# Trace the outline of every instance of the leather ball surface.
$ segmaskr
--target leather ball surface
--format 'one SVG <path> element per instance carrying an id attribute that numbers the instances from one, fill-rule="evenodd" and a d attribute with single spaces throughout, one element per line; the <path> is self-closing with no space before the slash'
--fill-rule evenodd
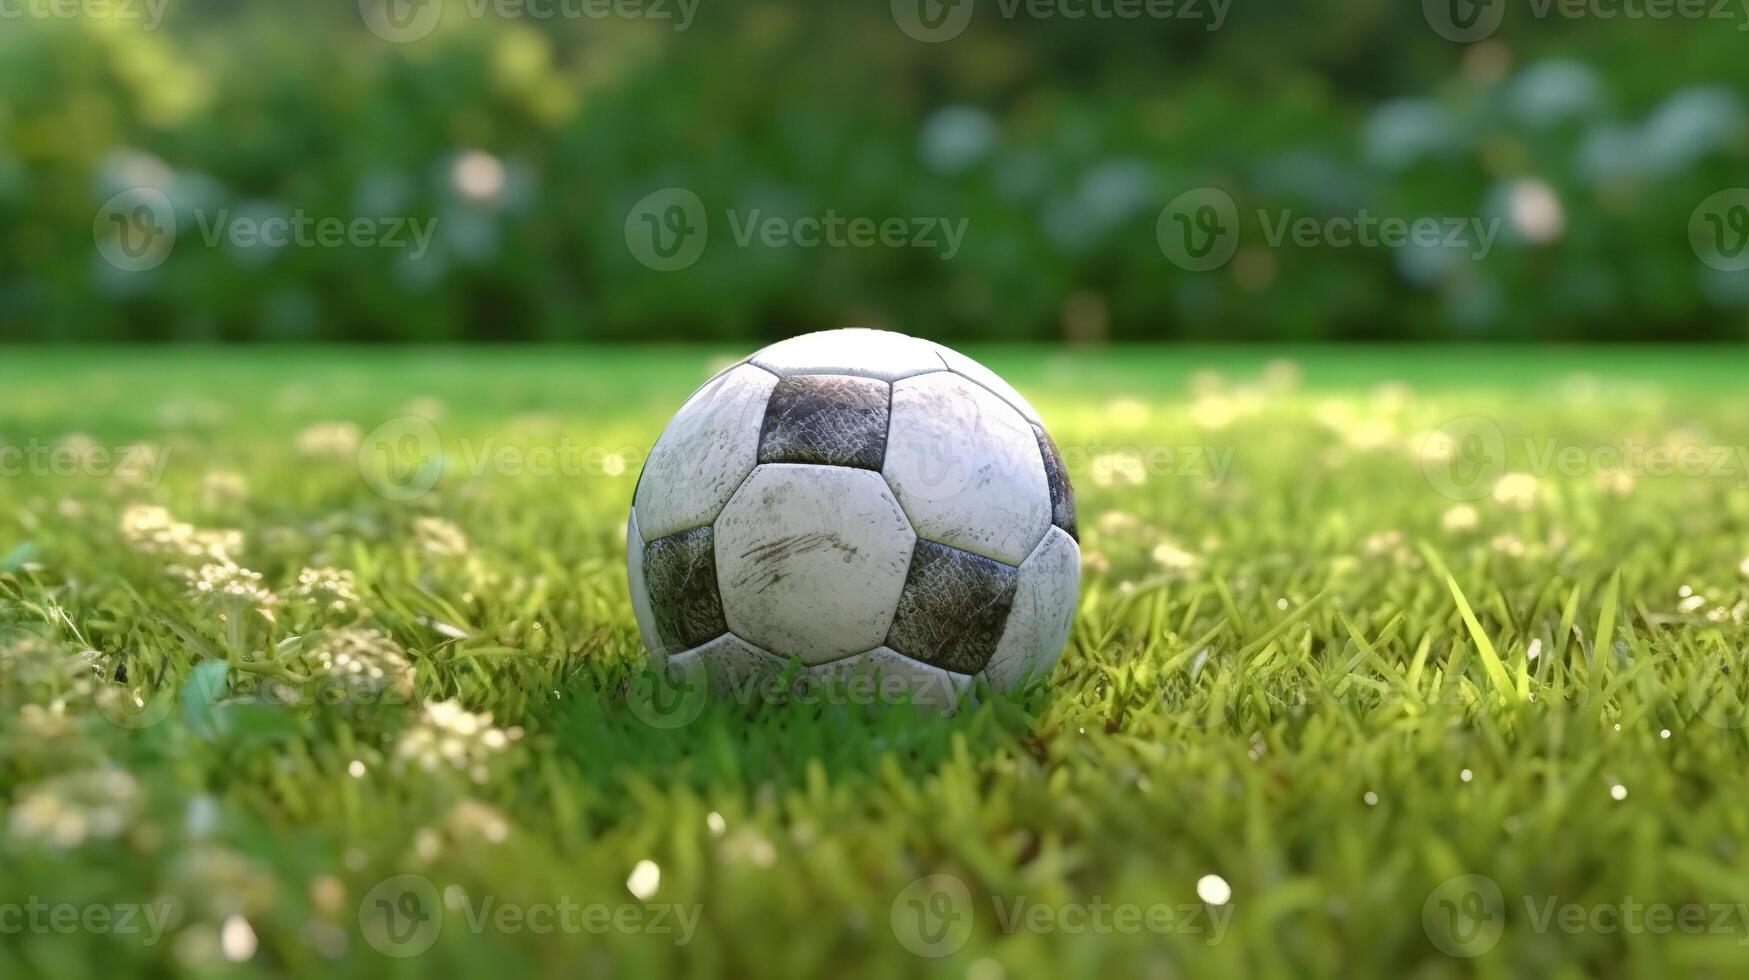
<path id="1" fill-rule="evenodd" d="M 980 676 L 999 691 L 1048 674 L 1066 643 L 1078 594 L 1079 558 L 1073 494 L 1058 451 L 1030 403 L 994 373 L 948 347 L 885 330 L 846 329 L 807 334 L 771 345 L 710 379 L 680 408 L 651 451 L 638 483 L 627 533 L 630 592 L 641 636 L 654 659 L 672 669 L 706 668 L 721 688 L 800 659 L 810 674 L 841 677 L 860 670 L 899 678 L 947 708 Z"/>

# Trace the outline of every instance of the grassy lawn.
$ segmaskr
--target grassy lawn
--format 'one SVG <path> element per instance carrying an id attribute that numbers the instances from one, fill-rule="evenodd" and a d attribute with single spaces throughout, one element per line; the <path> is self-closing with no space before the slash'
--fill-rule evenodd
<path id="1" fill-rule="evenodd" d="M 0 625 L 0 975 L 590 976 L 1158 977 L 1739 975 L 1749 956 L 1749 753 L 1741 694 L 1749 561 L 1749 415 L 1741 354 L 1173 350 L 1097 353 L 978 352 L 1034 399 L 1064 450 L 1081 503 L 1084 590 L 1072 642 L 1048 687 L 939 718 L 900 707 L 711 704 L 684 725 L 649 721 L 622 564 L 624 521 L 643 449 L 724 352 L 10 351 L 0 366 Z M 445 471 L 430 493 L 377 459 L 371 432 L 419 432 L 425 418 L 443 443 Z"/>

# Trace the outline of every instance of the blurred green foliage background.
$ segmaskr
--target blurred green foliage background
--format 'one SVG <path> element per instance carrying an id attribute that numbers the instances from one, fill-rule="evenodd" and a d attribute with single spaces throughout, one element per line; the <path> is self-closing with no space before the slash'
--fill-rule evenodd
<path id="1" fill-rule="evenodd" d="M 1612 0 L 1575 15 L 1512 0 L 1499 30 L 1477 43 L 1455 43 L 1430 26 L 1436 1 L 1352 0 L 1181 5 L 1173 18 L 1116 19 L 977 0 L 957 37 L 927 44 L 900 28 L 904 3 L 747 0 L 614 8 L 573 0 L 416 0 L 442 11 L 430 33 L 398 44 L 368 27 L 374 0 L 283 3 L 179 0 L 7 0 L 0 12 L 0 337 L 11 340 L 759 340 L 849 323 L 890 326 L 947 340 L 1742 339 L 1749 329 L 1749 275 L 1700 260 L 1689 227 L 1704 199 L 1749 180 L 1749 10 L 1703 5 L 1706 17 L 1631 18 Z M 724 214 L 964 218 L 966 241 L 950 259 L 932 249 L 739 245 Z M 1268 244 L 1265 226 L 1284 217 L 1366 215 L 1500 221 L 1500 238 L 1480 259 L 1459 248 Z M 295 215 L 434 222 L 428 250 L 372 245 L 245 247 L 205 232 L 215 221 Z M 1179 193 L 1216 186 L 1236 201 L 1242 233 L 1233 260 L 1204 273 L 1174 266 L 1156 236 L 1162 209 Z M 648 269 L 627 246 L 627 215 L 646 194 L 676 186 L 698 194 L 712 223 L 703 256 L 678 272 Z M 175 206 L 176 244 L 160 266 L 128 272 L 100 256 L 105 201 L 140 186 L 161 190 Z"/>

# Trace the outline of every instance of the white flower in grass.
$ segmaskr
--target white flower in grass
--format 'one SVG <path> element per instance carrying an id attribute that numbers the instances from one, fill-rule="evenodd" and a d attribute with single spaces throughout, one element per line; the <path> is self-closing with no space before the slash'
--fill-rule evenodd
<path id="1" fill-rule="evenodd" d="M 247 478 L 239 472 L 226 470 L 214 470 L 203 475 L 200 494 L 203 503 L 209 507 L 222 507 L 239 502 L 247 498 L 249 491 Z"/>
<path id="2" fill-rule="evenodd" d="M 431 555 L 445 557 L 464 555 L 469 549 L 468 540 L 460 528 L 445 519 L 433 517 L 423 517 L 415 520 L 413 527 L 414 537 L 421 550 Z"/>
<path id="3" fill-rule="evenodd" d="M 214 600 L 223 603 L 269 609 L 277 602 L 276 596 L 262 584 L 263 578 L 261 574 L 231 563 L 210 562 L 191 570 L 178 568 L 183 575 L 191 592 L 198 598 Z"/>
<path id="4" fill-rule="evenodd" d="M 1135 515 L 1124 511 L 1112 510 L 1103 513 L 1093 520 L 1092 525 L 1099 535 L 1142 537 L 1152 533 L 1153 529 L 1145 524 Z"/>
<path id="5" fill-rule="evenodd" d="M 15 690 L 38 688 L 64 693 L 84 694 L 93 682 L 107 677 L 97 653 L 90 651 L 78 651 L 40 636 L 25 634 L 0 645 L 0 680 Z"/>
<path id="6" fill-rule="evenodd" d="M 241 531 L 200 529 L 178 520 L 163 506 L 136 504 L 127 507 L 121 515 L 120 526 L 122 537 L 136 551 L 162 558 L 198 558 L 221 563 L 230 562 L 231 556 L 242 549 L 243 539 Z"/>
<path id="7" fill-rule="evenodd" d="M 63 848 L 77 847 L 89 841 L 113 839 L 128 829 L 141 803 L 142 793 L 138 783 L 125 771 L 115 768 L 105 768 L 56 777 L 21 789 L 10 812 L 9 829 L 13 836 L 27 842 Z"/>
<path id="8" fill-rule="evenodd" d="M 364 612 L 362 599 L 356 578 L 351 571 L 329 567 L 306 567 L 300 571 L 294 593 L 299 599 L 315 603 L 323 612 L 340 615 L 350 612 Z"/>
<path id="9" fill-rule="evenodd" d="M 1479 515 L 1475 508 L 1467 504 L 1459 504 L 1446 511 L 1442 518 L 1441 524 L 1444 530 L 1451 533 L 1460 533 L 1474 530 L 1479 524 Z"/>
<path id="10" fill-rule="evenodd" d="M 1196 556 L 1184 550 L 1170 540 L 1157 545 L 1151 552 L 1151 556 L 1156 563 L 1168 570 L 1180 571 L 1192 568 L 1197 564 Z"/>
<path id="11" fill-rule="evenodd" d="M 1101 486 L 1129 486 L 1140 485 L 1146 480 L 1146 470 L 1138 453 L 1110 452 L 1095 456 L 1090 461 L 1091 476 L 1095 484 Z"/>
<path id="12" fill-rule="evenodd" d="M 1363 543 L 1362 548 L 1365 553 L 1376 557 L 1395 553 L 1403 547 L 1403 536 L 1400 531 L 1392 529 L 1376 532 L 1368 536 Z"/>
<path id="13" fill-rule="evenodd" d="M 141 487 L 148 486 L 161 474 L 170 451 L 166 446 L 144 443 L 137 443 L 124 447 L 118 454 L 118 461 L 113 471 L 115 479 L 124 484 Z"/>
<path id="14" fill-rule="evenodd" d="M 508 838 L 511 826 L 507 818 L 495 808 L 473 799 L 463 799 L 452 808 L 444 822 L 444 829 L 452 840 L 460 842 L 483 841 L 487 843 L 501 843 Z"/>
<path id="15" fill-rule="evenodd" d="M 1491 541 L 1491 547 L 1497 552 L 1512 557 L 1523 557 L 1527 550 L 1522 540 L 1511 534 L 1502 534 L 1494 537 Z"/>
<path id="16" fill-rule="evenodd" d="M 297 451 L 302 455 L 340 459 L 350 459 L 356 455 L 362 441 L 362 431 L 357 424 L 349 422 L 322 422 L 306 427 L 297 434 L 295 443 Z"/>
<path id="17" fill-rule="evenodd" d="M 1493 499 L 1503 505 L 1520 510 L 1529 510 L 1535 505 L 1539 491 L 1538 482 L 1535 476 L 1528 473 L 1514 472 L 1502 475 L 1497 481 L 1492 491 Z"/>
<path id="18" fill-rule="evenodd" d="M 21 707 L 17 723 L 17 732 L 35 744 L 51 742 L 73 735 L 77 730 L 72 718 L 65 713 L 65 700 L 57 699 L 51 705 L 26 704 Z"/>
<path id="19" fill-rule="evenodd" d="M 451 770 L 463 773 L 475 782 L 483 784 L 490 779 L 490 766 L 524 735 L 520 727 L 501 729 L 493 726 L 491 713 L 470 713 L 456 701 L 451 700 L 428 705 L 422 720 L 402 735 L 396 753 L 400 760 L 429 772 Z"/>
<path id="20" fill-rule="evenodd" d="M 412 696 L 415 673 L 413 665 L 405 649 L 386 633 L 370 628 L 349 628 L 318 633 L 315 644 L 289 666 L 307 676 L 341 686 L 344 693 L 374 700 L 392 694 L 403 701 Z"/>

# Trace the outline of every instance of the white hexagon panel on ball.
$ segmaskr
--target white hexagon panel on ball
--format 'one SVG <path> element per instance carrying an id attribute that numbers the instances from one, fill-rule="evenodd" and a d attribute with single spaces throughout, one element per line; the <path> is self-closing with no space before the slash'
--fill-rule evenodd
<path id="1" fill-rule="evenodd" d="M 876 330 L 836 330 L 804 335 L 767 347 L 715 377 L 690 398 L 653 447 L 634 497 L 627 542 L 628 580 L 640 636 L 658 662 L 715 670 L 718 691 L 797 659 L 817 678 L 873 671 L 914 686 L 917 704 L 948 710 L 977 676 L 1001 691 L 1049 674 L 1067 641 L 1078 593 L 1079 561 L 1073 494 L 1059 454 L 1034 408 L 997 374 L 959 353 L 918 338 Z"/>

